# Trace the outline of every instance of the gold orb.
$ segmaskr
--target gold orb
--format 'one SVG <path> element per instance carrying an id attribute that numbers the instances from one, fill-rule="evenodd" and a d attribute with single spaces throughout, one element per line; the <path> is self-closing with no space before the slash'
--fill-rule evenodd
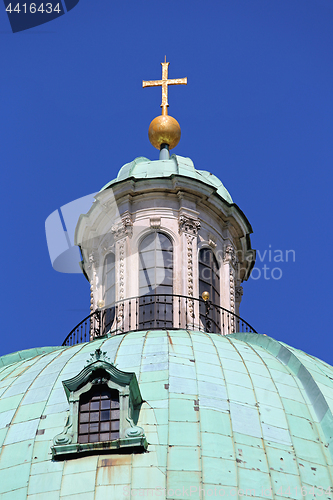
<path id="1" fill-rule="evenodd" d="M 162 144 L 168 144 L 170 149 L 174 148 L 178 144 L 181 135 L 181 131 L 180 126 L 176 119 L 168 115 L 161 115 L 153 119 L 149 127 L 148 135 L 150 141 L 153 146 L 159 150 Z"/>
<path id="2" fill-rule="evenodd" d="M 210 296 L 209 292 L 208 291 L 204 291 L 202 294 L 202 297 L 204 301 L 205 301 L 209 300 Z"/>
<path id="3" fill-rule="evenodd" d="M 97 303 L 97 307 L 100 309 L 104 307 L 105 305 L 105 304 L 104 300 L 99 300 Z"/>

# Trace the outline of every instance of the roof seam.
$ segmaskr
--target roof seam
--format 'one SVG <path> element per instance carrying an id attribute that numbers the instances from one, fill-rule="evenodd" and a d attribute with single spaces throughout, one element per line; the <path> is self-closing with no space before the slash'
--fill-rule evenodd
<path id="1" fill-rule="evenodd" d="M 258 418 L 260 427 L 262 438 L 261 438 L 265 456 L 266 460 L 267 469 L 267 473 L 269 477 L 270 485 L 270 491 L 274 491 L 274 486 L 272 475 L 271 477 L 269 458 L 268 460 L 267 451 L 265 445 L 264 433 L 262 423 L 260 416 L 260 408 L 255 389 L 250 373 L 242 355 L 238 348 L 233 343 L 230 338 L 228 340 L 233 346 L 236 351 L 240 357 L 242 361 L 247 373 L 252 386 L 252 388 L 254 395 L 256 403 L 258 415 Z"/>
<path id="2" fill-rule="evenodd" d="M 264 359 L 260 355 L 253 347 L 251 344 L 247 343 L 249 347 L 261 360 L 263 364 L 266 368 L 268 372 L 276 390 L 276 392 L 280 400 L 283 410 L 285 414 L 286 415 L 286 410 L 281 396 L 274 380 L 270 372 L 270 370 Z M 291 441 L 294 455 L 295 456 L 298 473 L 298 476 L 300 479 L 301 475 L 298 460 L 298 458 L 295 452 L 295 449 L 293 441 L 293 437 L 290 430 L 289 426 L 288 417 L 286 416 L 286 420 L 288 425 L 288 429 L 290 436 Z M 268 456 L 266 452 L 265 440 L 263 440 L 263 445 L 265 449 L 265 453 L 267 457 L 268 466 L 270 465 L 269 462 Z M 259 414 L 260 412 L 260 406 L 259 408 Z"/>

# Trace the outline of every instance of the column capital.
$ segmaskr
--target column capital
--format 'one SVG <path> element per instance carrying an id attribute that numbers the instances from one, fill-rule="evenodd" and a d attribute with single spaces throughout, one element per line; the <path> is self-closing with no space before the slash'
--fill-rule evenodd
<path id="1" fill-rule="evenodd" d="M 180 214 L 178 219 L 179 227 L 179 234 L 185 233 L 190 234 L 197 236 L 198 232 L 200 228 L 201 224 L 198 218 L 189 215 L 184 213 Z"/>

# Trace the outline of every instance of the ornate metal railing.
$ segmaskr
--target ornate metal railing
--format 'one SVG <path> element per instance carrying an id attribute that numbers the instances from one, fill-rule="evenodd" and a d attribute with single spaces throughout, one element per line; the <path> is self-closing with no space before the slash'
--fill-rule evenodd
<path id="1" fill-rule="evenodd" d="M 103 336 L 100 329 L 101 310 L 98 309 L 86 317 L 79 323 L 75 326 L 67 336 L 62 344 L 64 346 L 70 346 L 88 341 L 95 337 Z M 95 324 L 98 324 L 97 329 Z"/>
<path id="2" fill-rule="evenodd" d="M 210 301 L 186 296 L 166 294 L 155 294 L 125 299 L 118 301 L 112 308 L 98 309 L 81 321 L 68 335 L 62 345 L 72 345 L 80 343 L 110 334 L 114 335 L 134 331 L 158 329 L 188 329 L 215 333 L 224 335 L 237 332 L 250 332 L 257 333 L 251 325 L 234 313 L 220 306 L 211 303 Z"/>

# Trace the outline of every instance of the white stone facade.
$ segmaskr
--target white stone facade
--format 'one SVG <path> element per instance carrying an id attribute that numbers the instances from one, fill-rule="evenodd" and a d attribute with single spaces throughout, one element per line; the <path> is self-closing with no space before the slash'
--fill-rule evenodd
<path id="1" fill-rule="evenodd" d="M 105 297 L 104 261 L 107 254 L 113 252 L 115 256 L 116 284 L 115 293 L 116 301 L 139 296 L 139 246 L 144 237 L 152 232 L 160 232 L 168 236 L 173 246 L 173 294 L 190 297 L 199 298 L 198 254 L 201 248 L 210 248 L 216 257 L 219 266 L 220 284 L 220 306 L 238 315 L 242 292 L 241 282 L 247 279 L 253 265 L 255 253 L 251 248 L 249 242 L 250 225 L 245 217 L 235 204 L 228 203 L 216 194 L 216 189 L 190 177 L 174 175 L 170 178 L 126 179 L 116 183 L 98 193 L 96 200 L 88 213 L 80 217 L 76 230 L 75 243 L 80 246 L 83 258 L 83 267 L 91 285 L 91 311 L 95 310 Z M 116 321 L 126 321 L 121 312 Z M 191 304 L 194 313 L 195 304 Z"/>

